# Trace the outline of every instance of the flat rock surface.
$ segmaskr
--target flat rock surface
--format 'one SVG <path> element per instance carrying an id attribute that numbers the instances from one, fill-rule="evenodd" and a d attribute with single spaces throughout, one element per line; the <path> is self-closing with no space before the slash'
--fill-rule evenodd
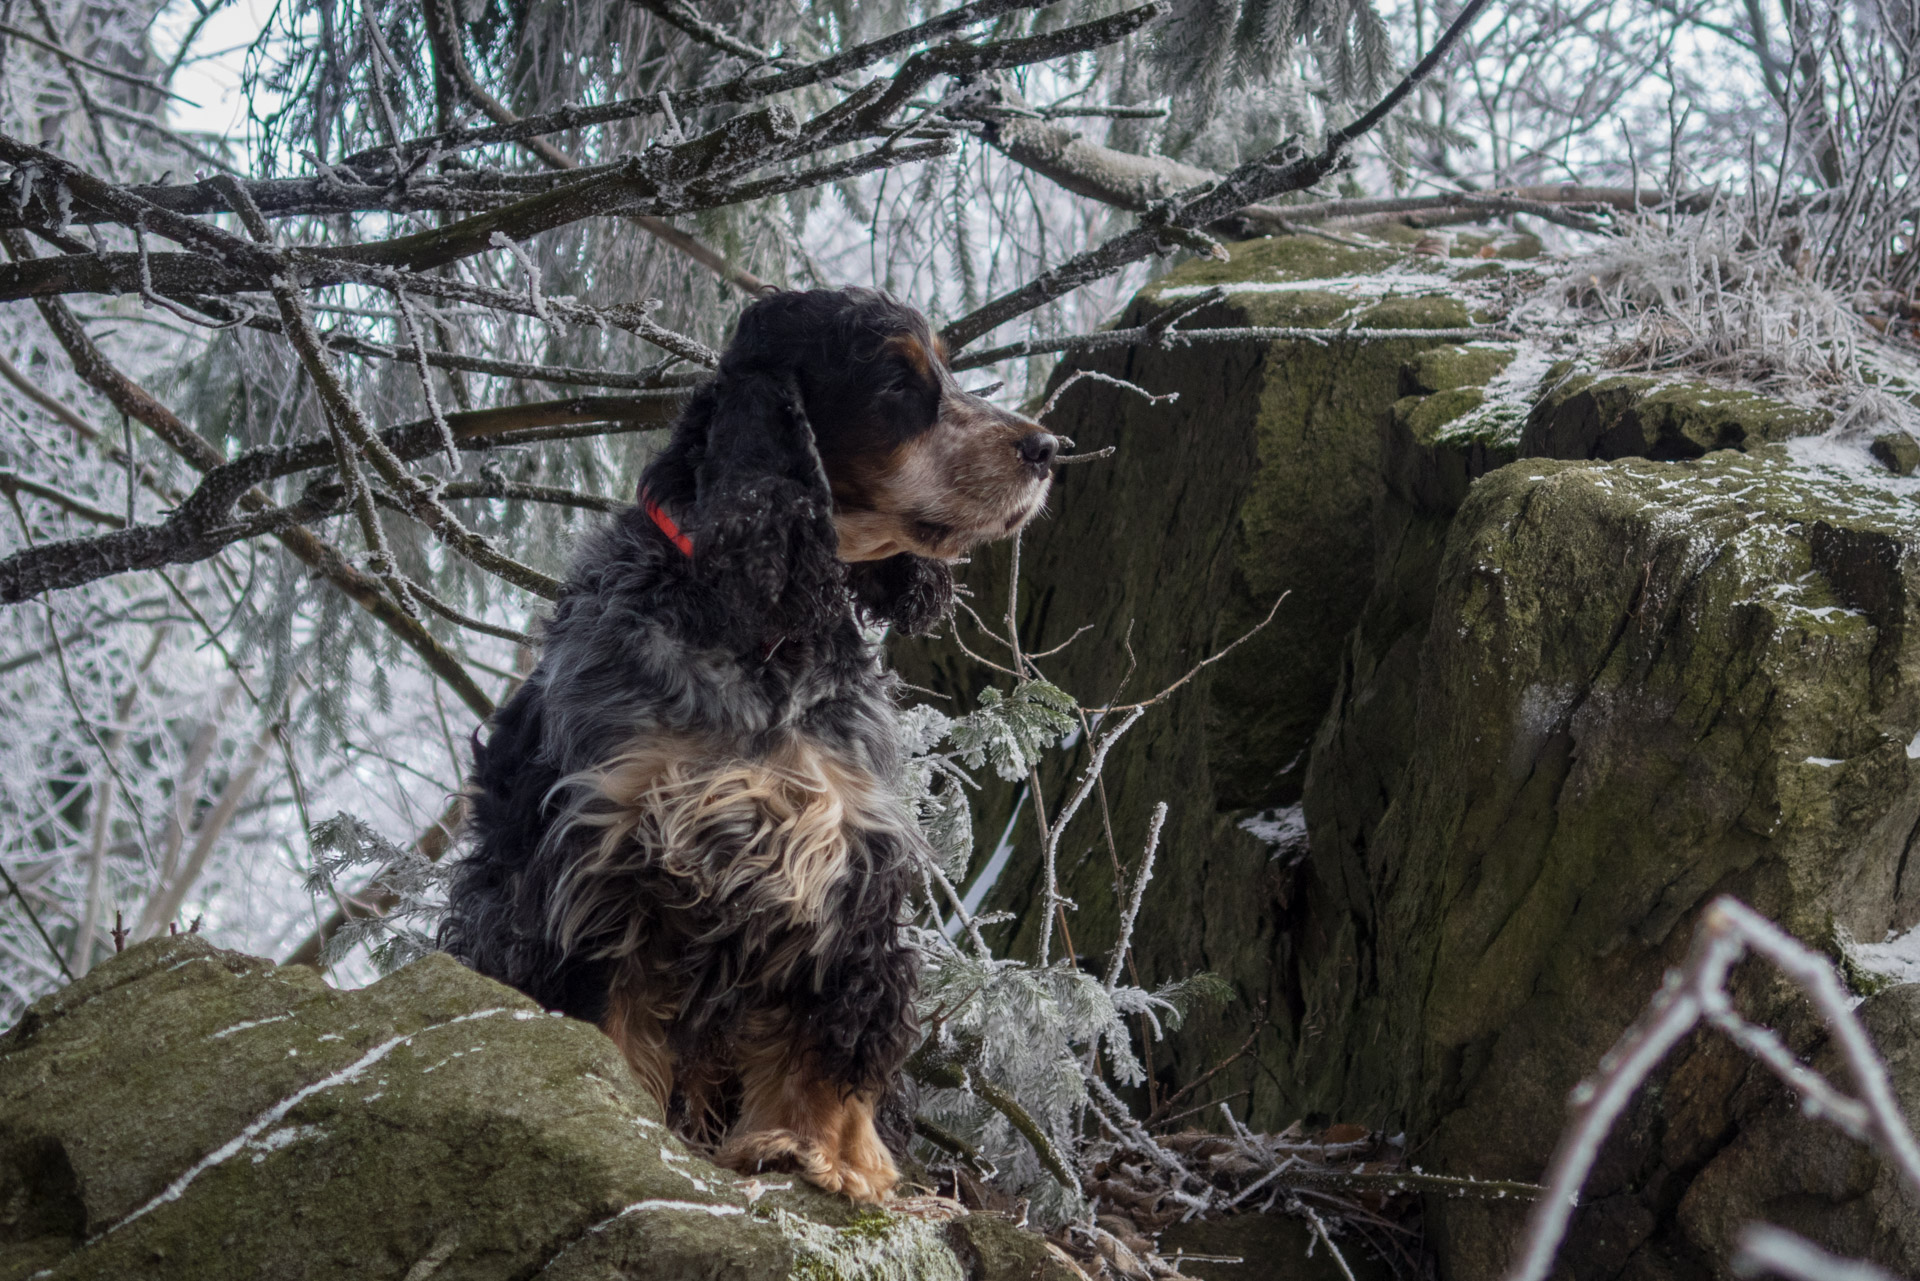
<path id="1" fill-rule="evenodd" d="M 1920 909 L 1908 857 L 1920 819 L 1920 598 L 1913 593 L 1917 513 L 1909 501 L 1808 465 L 1773 445 L 1676 462 L 1515 460 L 1474 482 L 1445 536 L 1428 617 L 1391 698 L 1351 686 L 1335 715 L 1362 721 L 1377 704 L 1398 709 L 1370 740 L 1399 739 L 1402 762 L 1372 803 L 1330 770 L 1309 791 L 1307 814 L 1383 803 L 1373 823 L 1313 835 L 1321 939 L 1303 967 L 1304 1001 L 1334 1033 L 1302 1044 L 1298 1075 L 1339 1098 L 1333 1110 L 1368 1121 L 1403 1117 L 1435 1167 L 1481 1177 L 1538 1178 L 1567 1115 L 1565 1101 L 1682 957 L 1702 907 L 1729 892 L 1838 958 L 1843 937 L 1879 940 L 1913 927 Z M 1724 1240 L 1680 1222 L 1683 1199 L 1694 1222 L 1765 1216 L 1752 1180 L 1719 1179 L 1720 1196 L 1690 1186 L 1773 1093 L 1766 1074 L 1718 1036 L 1689 1040 L 1634 1103 L 1595 1171 L 1568 1250 L 1586 1277 L 1723 1275 Z M 1460 1276 L 1498 1275 L 1519 1223 L 1515 1211 L 1456 1202 L 1432 1207 L 1434 1243 Z M 1805 1050 L 1821 1035 L 1804 1002 L 1757 966 L 1738 976 L 1743 1008 Z M 1837 1249 L 1848 1243 L 1829 1212 L 1818 1235 Z"/>
<path id="2" fill-rule="evenodd" d="M 908 1203 L 906 1214 L 859 1208 L 783 1175 L 746 1179 L 708 1165 L 674 1138 L 598 1029 L 540 1010 L 527 999 L 436 954 L 359 991 L 336 991 L 307 967 L 280 967 L 184 936 L 139 944 L 33 1008 L 0 1042 L 0 1278 L 95 1278 L 520 1278 L 934 1278 L 944 1281 L 1069 1277 L 1041 1241 L 1001 1220 Z"/>

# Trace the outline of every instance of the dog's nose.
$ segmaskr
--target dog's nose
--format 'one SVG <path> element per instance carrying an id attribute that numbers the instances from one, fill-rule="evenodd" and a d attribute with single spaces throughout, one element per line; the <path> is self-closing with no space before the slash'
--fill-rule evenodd
<path id="1" fill-rule="evenodd" d="M 1023 461 L 1038 468 L 1050 467 L 1059 453 L 1060 445 L 1059 437 L 1044 431 L 1037 431 L 1020 438 L 1016 444 L 1016 450 Z"/>

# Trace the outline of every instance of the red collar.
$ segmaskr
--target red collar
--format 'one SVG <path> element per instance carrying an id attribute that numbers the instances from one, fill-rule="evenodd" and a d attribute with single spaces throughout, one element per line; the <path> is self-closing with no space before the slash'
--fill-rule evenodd
<path id="1" fill-rule="evenodd" d="M 651 497 L 643 488 L 639 496 L 644 509 L 657 527 L 683 554 L 691 558 L 693 554 L 692 541 Z"/>

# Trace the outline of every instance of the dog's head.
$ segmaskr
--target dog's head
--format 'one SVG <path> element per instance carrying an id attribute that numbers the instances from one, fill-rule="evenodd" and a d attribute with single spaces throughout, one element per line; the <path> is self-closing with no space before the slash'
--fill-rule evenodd
<path id="1" fill-rule="evenodd" d="M 949 369 L 944 347 L 919 311 L 867 289 L 782 295 L 756 305 L 764 332 L 798 344 L 793 366 L 832 492 L 842 560 L 868 562 L 903 553 L 949 561 L 982 542 L 1010 535 L 1041 509 L 1047 495 L 1059 441 L 1037 424 L 962 389 Z"/>
<path id="2" fill-rule="evenodd" d="M 923 630 L 947 611 L 952 591 L 947 563 L 979 543 L 1012 534 L 1042 509 L 1060 442 L 1033 421 L 989 403 L 958 386 L 939 341 L 920 312 L 879 292 L 851 290 L 773 293 L 746 308 L 714 380 L 690 405 L 675 444 L 690 465 L 694 559 L 714 582 L 739 580 L 767 607 L 850 585 L 866 611 L 909 631 Z"/>

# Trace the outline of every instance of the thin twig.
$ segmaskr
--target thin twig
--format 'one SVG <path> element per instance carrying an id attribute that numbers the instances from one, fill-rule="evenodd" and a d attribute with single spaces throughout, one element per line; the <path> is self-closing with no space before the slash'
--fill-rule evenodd
<path id="1" fill-rule="evenodd" d="M 22 28 L 0 21 L 0 35 L 19 39 L 55 54 L 63 61 L 95 73 L 175 100 L 196 108 L 201 105 L 155 81 L 76 54 L 53 42 L 36 36 Z"/>
<path id="2" fill-rule="evenodd" d="M 74 976 L 62 954 L 41 922 L 30 901 L 7 870 L 3 861 L 0 861 L 0 880 L 4 880 L 7 889 L 21 905 L 29 920 L 62 974 L 70 982 L 74 980 Z"/>
<path id="3" fill-rule="evenodd" d="M 1168 804 L 1162 800 L 1156 806 L 1150 818 L 1149 830 L 1141 864 L 1120 922 L 1117 945 L 1110 960 L 1104 986 L 1110 994 L 1117 985 L 1146 887 L 1151 879 L 1153 866 L 1161 835 L 1168 813 Z"/>
<path id="4" fill-rule="evenodd" d="M 1111 748 L 1144 715 L 1148 705 L 1140 705 L 1129 710 L 1119 723 L 1101 735 L 1093 745 L 1092 756 L 1070 798 L 1044 836 L 1043 854 L 1046 902 L 1042 906 L 1042 931 L 1039 946 L 1039 964 L 1043 967 L 1049 963 L 1053 917 L 1055 910 L 1063 910 L 1066 901 L 1059 891 L 1057 881 L 1057 852 L 1060 839 L 1066 827 L 1091 792 L 1102 771 Z"/>
<path id="5" fill-rule="evenodd" d="M 1061 397 L 1072 387 L 1083 381 L 1096 381 L 1135 393 L 1153 404 L 1176 402 L 1179 398 L 1179 391 L 1156 394 L 1126 380 L 1094 370 L 1078 369 L 1073 371 L 1054 389 L 1034 418 L 1038 421 L 1044 422 Z"/>
<path id="6" fill-rule="evenodd" d="M 1089 709 L 1089 714 L 1104 715 L 1111 712 L 1149 708 L 1163 702 L 1207 667 L 1223 659 L 1271 623 L 1281 605 L 1289 596 L 1291 591 L 1282 593 L 1276 600 L 1267 616 L 1225 647 L 1197 663 L 1178 679 L 1150 698 L 1135 704 L 1121 704 Z"/>
<path id="7" fill-rule="evenodd" d="M 1826 1025 L 1857 1093 L 1851 1102 L 1866 1114 L 1864 1136 L 1920 1191 L 1920 1152 L 1886 1076 L 1886 1071 L 1830 963 L 1739 901 L 1722 895 L 1703 912 L 1685 963 L 1673 971 L 1643 1013 L 1601 1060 L 1598 1072 L 1573 1091 L 1574 1118 L 1561 1138 L 1548 1171 L 1547 1191 L 1531 1213 L 1518 1257 L 1507 1281 L 1545 1281 L 1583 1186 L 1612 1125 L 1669 1051 L 1711 1013 L 1731 1010 L 1726 984 L 1732 967 L 1750 952 L 1769 959 L 1812 1003 Z M 1794 1085 L 1799 1074 L 1783 1072 L 1770 1055 L 1761 1060 Z"/>

